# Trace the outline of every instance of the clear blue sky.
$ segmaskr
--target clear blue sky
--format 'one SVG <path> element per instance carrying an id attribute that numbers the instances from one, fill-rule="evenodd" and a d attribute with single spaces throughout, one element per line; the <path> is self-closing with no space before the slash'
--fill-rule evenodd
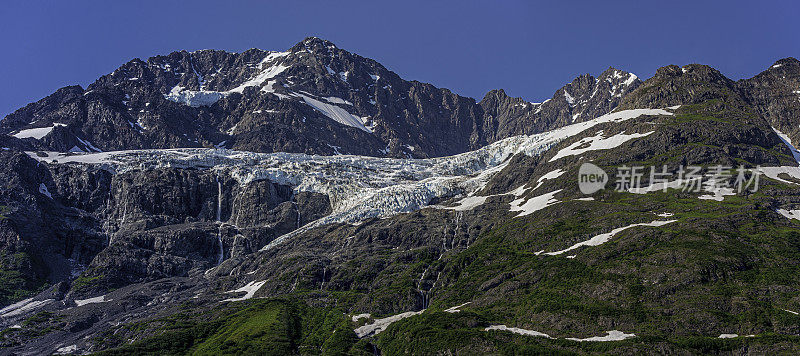
<path id="1" fill-rule="evenodd" d="M 669 64 L 705 63 L 713 66 L 732 79 L 751 77 L 782 57 L 800 57 L 800 6 L 797 1 L 706 1 L 516 1 L 296 1 L 95 1 L 6 1 L 0 10 L 0 117 L 63 86 L 77 84 L 84 86 L 133 58 L 143 58 L 182 49 L 193 50 L 210 48 L 239 51 L 253 47 L 280 51 L 311 35 L 331 40 L 340 47 L 378 61 L 405 78 L 428 82 L 479 99 L 489 90 L 502 87 L 511 95 L 538 102 L 551 96 L 556 89 L 581 73 L 597 74 L 609 66 L 631 71 L 643 78 L 651 76 L 658 67 Z"/>

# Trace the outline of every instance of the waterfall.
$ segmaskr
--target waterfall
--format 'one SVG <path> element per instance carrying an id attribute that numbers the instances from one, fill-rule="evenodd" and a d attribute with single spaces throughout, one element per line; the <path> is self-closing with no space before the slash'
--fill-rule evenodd
<path id="1" fill-rule="evenodd" d="M 301 214 L 299 208 L 299 204 L 298 206 L 297 202 L 293 202 L 293 204 L 297 213 L 297 217 L 296 228 L 298 228 L 298 230 L 301 226 Z"/>
<path id="2" fill-rule="evenodd" d="M 215 264 L 219 265 L 223 262 L 224 256 L 224 248 L 222 240 L 222 232 L 221 234 L 222 225 L 220 224 L 218 228 L 217 242 L 218 244 L 219 253 L 217 259 L 217 263 Z"/>
<path id="3" fill-rule="evenodd" d="M 243 236 L 239 234 L 236 234 L 233 241 L 230 252 L 229 252 L 231 256 L 234 256 L 234 252 L 236 247 L 238 246 L 237 243 L 240 236 Z"/>
<path id="4" fill-rule="evenodd" d="M 323 290 L 325 282 L 325 279 L 327 271 L 327 267 L 324 267 L 323 270 L 322 282 L 320 288 L 320 290 Z"/>
<path id="5" fill-rule="evenodd" d="M 222 183 L 217 176 L 216 180 L 218 191 L 218 195 L 216 211 L 216 220 L 218 227 L 217 241 L 219 252 L 217 259 L 217 265 L 219 265 L 223 262 L 224 258 L 224 247 L 222 239 L 222 229 L 221 214 L 222 206 L 223 190 Z"/>
<path id="6" fill-rule="evenodd" d="M 296 276 L 295 280 L 292 287 L 290 291 L 290 293 L 294 291 L 295 290 L 299 280 L 299 272 Z"/>
<path id="7" fill-rule="evenodd" d="M 217 208 L 216 213 L 216 220 L 217 222 L 221 222 L 222 197 L 223 190 L 222 185 L 222 183 L 217 177 L 216 182 L 217 180 L 218 192 Z"/>
<path id="8" fill-rule="evenodd" d="M 427 308 L 428 300 L 428 291 L 424 291 L 422 288 L 422 283 L 426 274 L 427 273 L 431 266 L 429 265 L 423 272 L 417 283 L 417 289 L 420 293 L 422 297 L 422 308 L 425 309 Z"/>

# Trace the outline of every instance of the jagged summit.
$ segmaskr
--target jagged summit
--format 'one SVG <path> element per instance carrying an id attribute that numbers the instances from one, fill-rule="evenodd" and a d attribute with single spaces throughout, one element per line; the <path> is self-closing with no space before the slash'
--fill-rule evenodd
<path id="1" fill-rule="evenodd" d="M 797 59 L 793 57 L 786 57 L 775 62 L 770 68 L 771 69 L 776 69 L 780 67 L 785 65 L 792 66 L 800 65 L 800 60 Z"/>
<path id="2" fill-rule="evenodd" d="M 348 52 L 319 38 L 308 38 L 285 51 L 181 51 L 126 63 L 85 88 L 70 86 L 16 111 L 0 124 L 0 206 L 0 319 L 2 352 L 19 354 L 164 353 L 238 354 L 437 354 L 566 353 L 661 354 L 798 352 L 800 197 L 800 155 L 793 144 L 800 136 L 800 73 L 796 60 L 786 59 L 753 78 L 733 82 L 711 67 L 697 64 L 664 67 L 644 82 L 631 73 L 611 67 L 598 74 L 583 74 L 554 91 L 552 98 L 536 104 L 493 89 L 478 102 L 426 83 L 404 80 L 376 62 Z M 589 192 L 581 186 L 586 166 L 612 183 Z M 741 167 L 760 189 L 735 190 Z"/>
<path id="3" fill-rule="evenodd" d="M 550 99 L 537 103 L 510 97 L 502 90 L 488 92 L 480 102 L 422 82 L 405 80 L 375 61 L 339 48 L 329 40 L 309 36 L 285 51 L 247 50 L 238 54 L 217 50 L 182 51 L 129 61 L 112 72 L 99 78 L 85 89 L 75 86 L 60 89 L 51 95 L 16 111 L 0 122 L 0 133 L 11 135 L 2 140 L 7 148 L 84 152 L 147 148 L 216 147 L 259 152 L 287 151 L 328 155 L 339 154 L 403 157 L 433 157 L 465 152 L 511 136 L 535 133 L 590 119 L 612 111 L 625 102 L 628 108 L 657 103 L 661 82 L 674 82 L 677 86 L 710 84 L 721 87 L 732 87 L 733 83 L 711 67 L 699 65 L 661 67 L 645 90 L 637 90 L 643 83 L 636 75 L 611 67 L 596 76 L 583 74 L 556 91 Z M 797 70 L 797 60 L 788 58 L 777 62 L 778 67 L 788 79 Z M 625 99 L 638 91 L 637 98 Z"/>
<path id="4" fill-rule="evenodd" d="M 306 50 L 312 52 L 328 51 L 338 49 L 336 45 L 332 42 L 315 36 L 307 37 L 293 46 L 290 50 L 293 52 L 301 50 Z"/>
<path id="5" fill-rule="evenodd" d="M 505 99 L 478 104 L 474 100 L 422 82 L 404 80 L 377 62 L 338 48 L 331 41 L 309 36 L 284 52 L 252 49 L 237 54 L 219 50 L 179 51 L 142 60 L 136 58 L 97 80 L 82 91 L 76 87 L 58 91 L 49 97 L 11 114 L 0 125 L 0 132 L 13 135 L 11 147 L 60 151 L 90 152 L 142 148 L 197 147 L 220 147 L 260 152 L 284 151 L 323 154 L 352 154 L 403 157 L 426 157 L 448 155 L 468 151 L 506 137 L 542 131 L 555 125 L 580 120 L 573 111 L 579 110 L 584 119 L 610 111 L 636 77 L 619 71 L 606 71 L 601 77 L 608 80 L 599 84 L 603 89 L 594 103 L 579 89 L 570 89 L 589 103 L 577 103 L 578 108 L 559 109 L 564 94 L 547 105 L 528 104 L 518 110 L 501 108 Z"/>

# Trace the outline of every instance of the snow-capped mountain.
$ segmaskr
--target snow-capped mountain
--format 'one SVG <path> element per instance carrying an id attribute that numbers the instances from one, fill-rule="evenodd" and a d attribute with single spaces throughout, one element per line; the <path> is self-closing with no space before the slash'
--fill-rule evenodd
<path id="1" fill-rule="evenodd" d="M 423 83 L 405 81 L 377 63 L 345 51 L 324 40 L 310 38 L 283 52 L 252 50 L 237 54 L 218 51 L 179 52 L 129 63 L 86 88 L 69 87 L 13 113 L 2 121 L 0 180 L 0 299 L 1 353 L 28 354 L 111 352 L 124 353 L 236 353 L 332 354 L 535 353 L 555 350 L 578 353 L 703 353 L 734 349 L 757 353 L 774 350 L 800 351 L 798 240 L 800 233 L 800 168 L 797 156 L 800 61 L 784 58 L 756 77 L 734 82 L 706 65 L 667 66 L 645 81 L 612 67 L 595 78 L 586 74 L 557 90 L 550 100 L 535 104 L 493 90 L 478 102 Z M 637 187 L 625 186 L 625 170 L 634 166 L 705 169 L 700 178 L 674 174 L 667 179 L 641 169 Z M 714 165 L 759 173 L 761 181 L 741 191 L 721 184 L 738 178 L 735 174 L 711 176 Z M 586 162 L 606 174 L 606 186 L 587 195 L 577 184 Z M 683 187 L 698 181 L 696 192 Z"/>
<path id="2" fill-rule="evenodd" d="M 596 80 L 588 75 L 582 76 L 558 91 L 552 99 L 540 105 L 509 98 L 501 91 L 489 93 L 480 103 L 425 83 L 404 80 L 375 61 L 348 52 L 321 38 L 308 38 L 286 51 L 274 52 L 253 49 L 240 53 L 209 50 L 182 52 L 129 62 L 84 89 L 76 86 L 63 88 L 50 96 L 8 115 L 0 124 L 0 130 L 26 142 L 5 143 L 4 147 L 58 151 L 92 152 L 128 149 L 158 148 L 219 147 L 257 152 L 288 152 L 318 154 L 353 154 L 383 157 L 435 157 L 466 152 L 507 137 L 535 133 L 610 112 L 624 95 L 640 83 L 635 75 L 612 69 L 605 72 Z"/>

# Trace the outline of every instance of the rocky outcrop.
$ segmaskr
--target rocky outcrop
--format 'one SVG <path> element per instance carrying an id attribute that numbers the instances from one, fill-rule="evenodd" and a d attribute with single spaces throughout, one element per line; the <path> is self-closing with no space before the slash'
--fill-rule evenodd
<path id="1" fill-rule="evenodd" d="M 761 117 L 765 118 L 772 126 L 791 137 L 794 143 L 800 138 L 800 61 L 794 58 L 786 58 L 778 61 L 766 70 L 751 78 L 738 81 L 736 86 L 743 92 L 745 97 Z"/>
<path id="2" fill-rule="evenodd" d="M 305 338 L 308 320 L 337 326 L 325 332 L 350 335 L 362 323 L 351 316 L 370 312 L 366 322 L 410 312 L 413 318 L 359 343 L 389 354 L 424 335 L 457 335 L 457 341 L 439 337 L 435 347 L 491 352 L 518 339 L 487 331 L 475 342 L 460 338 L 502 324 L 546 331 L 555 338 L 598 336 L 608 330 L 624 330 L 641 339 L 610 344 L 606 350 L 633 354 L 651 348 L 688 353 L 722 344 L 717 335 L 734 331 L 768 343 L 797 333 L 798 278 L 796 264 L 798 227 L 790 212 L 800 205 L 795 177 L 763 178 L 761 191 L 707 196 L 678 189 L 641 194 L 604 189 L 586 197 L 575 184 L 581 164 L 591 162 L 608 172 L 610 183 L 618 177 L 618 168 L 631 165 L 797 167 L 787 144 L 771 129 L 792 126 L 793 102 L 782 95 L 794 85 L 796 61 L 782 60 L 755 80 L 733 82 L 706 65 L 666 66 L 645 82 L 612 68 L 595 78 L 586 74 L 557 91 L 552 100 L 536 105 L 495 90 L 478 103 L 423 83 L 405 82 L 373 62 L 340 50 L 328 42 L 311 38 L 280 54 L 251 50 L 237 55 L 218 51 L 183 52 L 132 63 L 93 84 L 88 92 L 71 89 L 14 114 L 7 130 L 31 128 L 31 117 L 55 125 L 44 138 L 19 141 L 42 148 L 74 146 L 86 151 L 118 134 L 102 128 L 150 106 L 157 115 L 118 125 L 130 133 L 119 145 L 220 145 L 220 139 L 234 146 L 322 153 L 350 149 L 396 156 L 444 155 L 512 135 L 550 130 L 621 108 L 662 108 L 642 115 L 553 132 L 551 141 L 529 137 L 525 147 L 501 144 L 463 155 L 432 160 L 406 160 L 251 153 L 220 150 L 140 151 L 114 155 L 51 156 L 41 162 L 14 150 L 3 150 L 0 171 L 0 260 L 6 281 L 0 293 L 4 305 L 41 292 L 0 312 L 0 325 L 11 326 L 0 342 L 10 352 L 51 353 L 57 349 L 87 352 L 129 346 L 141 352 L 176 333 L 212 343 L 245 313 L 255 312 L 274 299 L 237 303 L 248 298 L 277 298 L 316 316 L 291 321 Z M 342 123 L 324 115 L 326 102 L 366 120 Z M 52 113 L 82 109 L 96 128 L 69 121 Z M 540 337 L 534 341 L 563 351 L 586 352 L 573 344 Z M 264 82 L 220 95 L 264 73 Z M 270 328 L 257 323 L 257 335 L 272 335 Z M 149 127 L 161 141 L 146 141 Z M 176 353 L 194 346 L 176 345 Z M 66 163 L 72 158 L 94 163 Z M 467 310 L 447 314 L 459 305 Z M 643 185 L 652 180 L 643 172 Z"/>
<path id="3" fill-rule="evenodd" d="M 399 157 L 438 157 L 469 151 L 510 136 L 540 132 L 565 124 L 591 118 L 611 111 L 623 96 L 639 84 L 634 75 L 614 69 L 607 70 L 596 79 L 588 75 L 582 76 L 558 91 L 552 99 L 540 105 L 506 97 L 502 91 L 490 92 L 481 103 L 425 83 L 404 80 L 375 61 L 347 52 L 322 39 L 308 38 L 284 52 L 271 52 L 254 49 L 239 53 L 210 50 L 191 52 L 183 51 L 129 62 L 83 89 L 77 86 L 66 87 L 41 100 L 16 111 L 0 122 L 0 133 L 18 135 L 22 141 L 12 146 L 45 150 L 94 152 L 130 149 L 191 147 L 222 147 L 255 152 L 292 152 L 329 155 L 340 154 Z M 43 129 L 32 136 L 30 129 Z"/>
<path id="4" fill-rule="evenodd" d="M 596 78 L 588 74 L 583 74 L 555 92 L 552 98 L 541 103 L 529 103 L 520 98 L 511 98 L 502 90 L 490 91 L 479 103 L 484 112 L 484 132 L 487 136 L 487 141 L 492 142 L 508 137 L 523 134 L 528 135 L 547 131 L 574 123 L 590 120 L 610 112 L 616 108 L 624 97 L 634 90 L 642 83 L 636 75 L 610 67 Z"/>

